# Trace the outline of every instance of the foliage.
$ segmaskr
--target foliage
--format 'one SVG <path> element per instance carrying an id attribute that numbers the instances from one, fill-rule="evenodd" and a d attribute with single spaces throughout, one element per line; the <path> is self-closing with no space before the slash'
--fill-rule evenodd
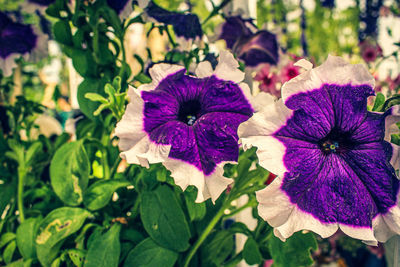
<path id="1" fill-rule="evenodd" d="M 314 263 L 310 253 L 319 249 L 313 233 L 296 233 L 284 243 L 274 236 L 271 227 L 256 214 L 255 192 L 265 187 L 269 172 L 258 165 L 255 148 L 240 152 L 238 165 L 226 164 L 225 175 L 234 179 L 234 185 L 215 202 L 195 203 L 197 189 L 191 186 L 183 192 L 174 182 L 169 173 L 161 164 L 152 164 L 149 169 L 136 165 L 123 166 L 113 132 L 125 109 L 127 102 L 126 91 L 129 85 L 137 85 L 150 82 L 146 66 L 153 62 L 150 51 L 147 59 L 138 55 L 128 55 L 124 46 L 125 35 L 130 25 L 137 23 L 146 24 L 139 13 L 140 9 L 134 4 L 137 16 L 122 20 L 105 0 L 90 1 L 76 0 L 74 8 L 65 0 L 57 0 L 46 9 L 47 17 L 53 22 L 52 31 L 66 58 L 71 60 L 74 68 L 84 80 L 79 84 L 77 94 L 82 116 L 76 123 L 75 140 L 67 132 L 57 136 L 32 135 L 37 126 L 34 121 L 44 112 L 49 112 L 43 106 L 22 96 L 18 96 L 15 102 L 11 103 L 12 78 L 1 77 L 1 84 L 0 173 L 0 265 L 19 266 L 234 266 L 242 260 L 250 264 L 262 264 L 264 260 L 274 259 L 274 266 L 308 266 Z M 356 52 L 358 13 L 357 7 L 350 7 L 337 19 L 332 16 L 332 10 L 320 7 L 312 14 L 307 13 L 308 25 L 306 32 L 309 43 L 309 54 L 319 62 L 331 52 L 351 54 Z M 168 36 L 171 49 L 164 56 L 164 61 L 184 65 L 189 72 L 191 65 L 202 62 L 212 49 L 207 42 L 188 50 L 180 50 L 170 26 L 146 23 L 147 35 L 156 30 Z M 286 14 L 294 10 L 294 5 L 284 5 L 284 1 L 257 1 L 258 28 L 265 24 L 284 29 L 290 23 L 299 23 L 298 19 L 286 21 Z M 199 16 L 204 32 L 210 34 L 224 17 L 222 10 L 229 1 L 225 1 L 209 10 L 203 1 L 184 1 L 190 3 L 190 9 Z M 299 31 L 285 33 L 281 41 L 286 52 L 301 54 Z M 258 224 L 253 231 L 241 222 L 232 222 L 232 217 L 246 208 L 250 208 Z M 387 100 L 381 92 L 376 98 L 372 111 L 383 111 L 400 102 L 397 95 Z M 155 1 L 168 10 L 177 10 L 183 1 Z M 244 235 L 246 240 L 242 251 L 238 251 L 235 242 L 235 234 Z M 342 29 L 351 27 L 351 34 L 345 37 L 347 41 L 338 45 Z M 128 58 L 133 58 L 142 69 L 134 74 L 128 63 Z M 7 10 L 16 10 L 17 2 L 1 1 Z M 236 200 L 245 194 L 249 200 L 244 206 L 237 206 Z M 399 134 L 394 134 L 391 141 L 400 144 Z"/>

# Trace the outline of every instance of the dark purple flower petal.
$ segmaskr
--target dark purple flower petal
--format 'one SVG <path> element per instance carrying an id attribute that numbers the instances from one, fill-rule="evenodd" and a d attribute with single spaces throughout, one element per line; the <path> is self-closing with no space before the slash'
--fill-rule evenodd
<path id="1" fill-rule="evenodd" d="M 237 84 L 230 81 L 221 80 L 215 77 L 216 76 L 212 76 L 206 81 L 205 86 L 208 89 L 203 92 L 202 97 L 203 109 L 207 112 L 232 112 L 242 114 L 247 116 L 251 116 L 253 112 L 248 103 L 240 88 Z"/>
<path id="2" fill-rule="evenodd" d="M 152 18 L 161 23 L 172 25 L 175 33 L 178 37 L 182 37 L 186 39 L 192 39 L 201 38 L 202 32 L 201 26 L 197 15 L 193 14 L 184 14 L 182 13 L 169 11 L 162 8 L 156 4 L 151 0 L 145 9 L 147 15 Z"/>
<path id="3" fill-rule="evenodd" d="M 130 0 L 107 0 L 107 4 L 113 9 L 115 10 L 118 15 L 122 10 L 123 10 Z"/>
<path id="4" fill-rule="evenodd" d="M 243 36 L 236 42 L 234 46 L 233 51 L 238 54 L 239 58 L 243 60 L 247 66 L 256 66 L 263 63 L 268 63 L 274 65 L 276 65 L 279 59 L 278 48 L 278 44 L 275 35 L 267 31 L 263 30 L 253 35 L 247 36 Z"/>
<path id="5" fill-rule="evenodd" d="M 10 55 L 14 53 L 23 54 L 31 52 L 35 48 L 37 40 L 37 36 L 35 35 L 31 26 L 18 23 L 14 22 L 4 13 L 0 11 L 0 57 L 4 59 Z"/>
<path id="6" fill-rule="evenodd" d="M 239 16 L 234 16 L 232 17 L 228 17 L 225 21 L 222 26 L 220 36 L 219 34 L 219 39 L 222 39 L 226 41 L 227 46 L 229 49 L 233 49 L 235 42 L 242 36 L 248 36 L 252 34 L 252 33 L 251 29 L 246 26 L 246 23 L 252 21 L 249 19 L 247 20 L 243 19 Z"/>
<path id="7" fill-rule="evenodd" d="M 28 0 L 28 2 L 40 5 L 41 6 L 48 6 L 56 1 L 54 0 Z"/>

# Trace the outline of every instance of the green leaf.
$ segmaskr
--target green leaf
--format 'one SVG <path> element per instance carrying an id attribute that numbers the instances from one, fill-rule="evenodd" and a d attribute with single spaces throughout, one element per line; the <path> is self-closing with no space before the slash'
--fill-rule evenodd
<path id="1" fill-rule="evenodd" d="M 67 251 L 69 257 L 76 267 L 81 267 L 83 266 L 86 253 L 85 251 L 77 249 L 69 249 L 68 252 Z"/>
<path id="2" fill-rule="evenodd" d="M 32 163 L 35 159 L 36 153 L 42 151 L 42 143 L 38 141 L 33 143 L 32 143 L 28 150 L 26 151 L 25 158 L 26 166 L 31 166 Z"/>
<path id="3" fill-rule="evenodd" d="M 121 225 L 117 223 L 112 226 L 105 234 L 97 236 L 91 243 L 89 247 L 85 262 L 85 267 L 109 267 L 118 266 L 119 259 L 120 253 L 120 244 L 119 237 Z"/>
<path id="4" fill-rule="evenodd" d="M 125 260 L 124 267 L 131 267 L 129 266 L 142 267 L 158 266 L 169 267 L 173 267 L 178 257 L 178 253 L 160 246 L 156 243 L 150 238 L 147 238 L 140 243 L 132 250 L 130 252 Z"/>
<path id="5" fill-rule="evenodd" d="M 9 205 L 11 200 L 14 196 L 16 191 L 16 184 L 15 179 L 13 183 L 0 184 L 0 214 L 4 214 L 3 213 L 6 208 L 8 204 Z"/>
<path id="6" fill-rule="evenodd" d="M 89 100 L 97 102 L 108 103 L 107 99 L 106 99 L 102 96 L 96 93 L 86 93 L 85 96 L 85 98 L 89 99 Z"/>
<path id="7" fill-rule="evenodd" d="M 82 112 L 89 118 L 93 120 L 95 119 L 95 116 L 93 115 L 94 111 L 98 108 L 99 104 L 100 103 L 94 102 L 84 96 L 88 93 L 96 93 L 104 96 L 104 94 L 103 90 L 104 84 L 102 80 L 96 79 L 86 78 L 78 87 L 77 99 L 78 99 L 79 106 Z"/>
<path id="8" fill-rule="evenodd" d="M 19 252 L 26 259 L 31 258 L 35 258 L 36 256 L 36 251 L 35 242 L 36 234 L 39 224 L 42 220 L 41 216 L 36 218 L 29 218 L 24 221 L 17 229 L 16 234 L 16 240 Z"/>
<path id="9" fill-rule="evenodd" d="M 24 259 L 19 259 L 19 260 L 12 262 L 8 264 L 7 263 L 7 267 L 30 267 L 32 264 L 33 259 L 26 259 L 24 262 Z"/>
<path id="10" fill-rule="evenodd" d="M 87 188 L 90 169 L 89 160 L 83 145 L 83 140 L 78 141 L 65 144 L 58 149 L 51 162 L 50 169 L 51 184 L 54 191 L 61 200 L 68 205 L 75 206 L 80 204 L 83 200 L 83 191 Z"/>
<path id="11" fill-rule="evenodd" d="M 7 245 L 3 252 L 3 259 L 6 264 L 7 264 L 11 263 L 12 259 L 13 256 L 16 248 L 16 244 L 15 240 L 13 240 Z"/>
<path id="12" fill-rule="evenodd" d="M 308 266 L 313 264 L 313 259 L 312 261 L 310 250 L 318 250 L 318 245 L 316 239 L 312 233 L 308 233 L 304 234 L 301 232 L 296 232 L 289 238 L 284 243 L 278 238 L 271 234 L 271 237 L 268 241 L 268 245 L 270 253 L 274 262 L 274 267 L 289 267 Z"/>
<path id="13" fill-rule="evenodd" d="M 215 234 L 211 241 L 207 244 L 205 248 L 207 260 L 213 262 L 216 266 L 221 266 L 222 264 L 233 251 L 234 247 L 234 238 L 233 240 L 234 235 L 230 232 L 226 230 L 221 230 Z"/>
<path id="14" fill-rule="evenodd" d="M 52 31 L 57 42 L 58 42 L 65 45 L 72 45 L 72 38 L 71 29 L 68 21 L 62 20 L 60 20 L 56 22 L 53 27 L 53 31 Z"/>
<path id="15" fill-rule="evenodd" d="M 382 108 L 385 102 L 385 97 L 382 93 L 378 92 L 376 97 L 375 100 L 374 105 L 372 109 L 372 111 L 382 111 Z"/>
<path id="16" fill-rule="evenodd" d="M 125 180 L 101 180 L 92 184 L 85 193 L 84 198 L 84 205 L 90 210 L 97 210 L 102 208 L 106 206 L 111 199 L 114 192 L 118 189 L 130 185 L 130 182 Z"/>
<path id="17" fill-rule="evenodd" d="M 16 237 L 15 233 L 9 232 L 7 232 L 2 235 L 1 234 L 0 243 L 0 248 L 2 248 L 3 247 L 16 238 Z"/>
<path id="18" fill-rule="evenodd" d="M 36 241 L 36 247 L 38 259 L 43 266 L 50 266 L 52 262 L 56 257 L 62 243 L 66 238 L 80 229 L 87 218 L 93 215 L 89 212 L 80 208 L 63 207 L 54 210 L 47 215 L 39 225 L 38 234 Z"/>
<path id="19" fill-rule="evenodd" d="M 203 219 L 206 213 L 206 209 L 205 202 L 197 203 L 195 203 L 196 198 L 197 194 L 197 191 L 195 187 L 192 186 L 187 188 L 184 192 L 185 200 L 189 215 L 191 221 L 194 221 Z"/>
<path id="20" fill-rule="evenodd" d="M 250 265 L 257 264 L 261 264 L 262 260 L 262 256 L 259 250 L 258 244 L 257 243 L 252 237 L 248 237 L 243 249 L 243 257 L 248 264 Z"/>
<path id="21" fill-rule="evenodd" d="M 189 246 L 190 230 L 181 207 L 177 200 L 173 191 L 168 185 L 162 185 L 153 191 L 146 191 L 142 193 L 140 211 L 142 221 L 145 229 L 152 239 L 162 246 L 169 249 L 180 252 L 185 251 Z"/>

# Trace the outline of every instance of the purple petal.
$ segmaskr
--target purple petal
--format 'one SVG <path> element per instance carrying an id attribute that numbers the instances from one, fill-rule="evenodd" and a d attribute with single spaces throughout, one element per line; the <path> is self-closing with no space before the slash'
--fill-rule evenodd
<path id="1" fill-rule="evenodd" d="M 167 122 L 172 120 L 176 120 L 179 107 L 179 104 L 176 99 L 167 93 L 163 91 L 159 90 L 155 90 L 148 92 L 142 92 L 142 98 L 144 101 L 144 130 L 149 133 L 155 128 Z"/>
<path id="2" fill-rule="evenodd" d="M 32 51 L 32 50 L 36 45 L 37 40 L 37 36 L 35 35 L 31 26 L 13 22 L 9 19 L 5 13 L 0 12 L 0 57 L 7 58 L 10 54 L 15 53 L 24 54 Z"/>
<path id="3" fill-rule="evenodd" d="M 289 197 L 291 202 L 296 204 L 302 210 L 311 214 L 320 221 L 326 223 L 340 223 L 348 225 L 370 227 L 373 218 L 377 213 L 377 208 L 373 199 L 369 194 L 368 190 L 361 181 L 355 172 L 339 157 L 335 154 L 331 154 L 327 157 L 315 157 L 314 161 L 307 160 L 308 172 L 304 167 L 302 171 L 289 172 L 285 174 L 281 188 L 286 192 Z"/>
<path id="4" fill-rule="evenodd" d="M 228 49 L 232 49 L 236 41 L 243 35 L 248 36 L 252 34 L 251 30 L 246 26 L 246 22 L 251 22 L 251 20 L 247 20 L 243 19 L 239 16 L 235 16 L 231 17 L 228 17 L 222 26 L 221 33 L 219 37 L 219 39 L 224 39 L 226 42 Z"/>
<path id="5" fill-rule="evenodd" d="M 241 89 L 237 84 L 230 81 L 221 80 L 214 76 L 209 77 L 204 85 L 204 90 L 202 94 L 201 100 L 203 104 L 203 108 L 205 113 L 212 112 L 232 112 L 250 116 L 252 115 L 253 111 L 249 103 L 245 97 Z"/>
<path id="6" fill-rule="evenodd" d="M 263 63 L 268 63 L 273 65 L 277 64 L 279 59 L 278 48 L 278 44 L 275 35 L 267 31 L 263 30 L 256 33 L 256 34 L 248 36 L 243 36 L 235 45 L 233 49 L 238 55 L 240 59 L 244 61 L 246 65 L 251 66 L 256 66 Z"/>

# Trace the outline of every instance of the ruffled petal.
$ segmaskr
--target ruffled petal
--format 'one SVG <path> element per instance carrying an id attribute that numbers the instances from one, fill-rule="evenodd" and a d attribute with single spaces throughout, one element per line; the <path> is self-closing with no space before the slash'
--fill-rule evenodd
<path id="1" fill-rule="evenodd" d="M 247 150 L 253 146 L 257 146 L 257 155 L 259 159 L 259 164 L 263 167 L 278 175 L 283 174 L 286 170 L 283 160 L 285 154 L 286 148 L 279 140 L 272 136 L 274 132 L 275 132 L 285 124 L 288 118 L 292 115 L 292 111 L 286 108 L 281 99 L 276 102 L 271 101 L 268 105 L 268 102 L 263 109 L 256 113 L 247 121 L 241 124 L 238 128 L 238 135 L 242 144 L 244 149 Z"/>
<path id="2" fill-rule="evenodd" d="M 215 75 L 219 78 L 223 80 L 231 81 L 237 83 L 241 82 L 244 78 L 245 74 L 241 71 L 238 69 L 239 65 L 239 64 L 234 58 L 232 54 L 226 51 L 221 51 L 220 56 L 219 54 L 218 64 L 215 69 L 214 74 Z"/>
<path id="3" fill-rule="evenodd" d="M 285 102 L 292 96 L 302 92 L 310 91 L 320 87 L 324 84 L 330 84 L 345 85 L 349 84 L 354 86 L 361 85 L 367 85 L 373 88 L 375 84 L 375 81 L 373 77 L 364 66 L 360 64 L 354 65 L 348 63 L 340 57 L 332 56 L 328 56 L 328 59 L 320 66 L 305 72 L 297 76 L 284 84 L 282 88 L 282 97 Z"/>
<path id="4" fill-rule="evenodd" d="M 151 141 L 144 130 L 143 119 L 143 108 L 144 104 L 142 99 L 137 94 L 131 86 L 128 90 L 128 95 L 130 98 L 130 102 L 127 106 L 127 109 L 120 122 L 118 122 L 114 134 L 120 138 L 119 145 L 121 152 L 121 157 L 127 160 L 128 163 L 133 164 L 139 164 L 145 167 L 148 167 L 148 163 L 156 163 L 161 162 L 168 156 L 170 147 L 169 145 L 158 145 Z"/>
<path id="5" fill-rule="evenodd" d="M 300 230 L 309 230 L 314 232 L 325 238 L 330 236 L 336 232 L 338 228 L 337 224 L 322 223 L 311 215 L 300 210 L 296 205 L 291 203 L 287 195 L 280 188 L 283 178 L 277 177 L 271 184 L 264 189 L 256 192 L 257 201 L 259 202 L 258 211 L 261 217 L 274 227 L 274 234 L 283 241 L 284 241 L 294 233 Z"/>
<path id="6" fill-rule="evenodd" d="M 195 73 L 198 78 L 202 78 L 211 76 L 213 73 L 213 69 L 211 63 L 208 61 L 204 61 L 200 63 L 199 63 L 195 71 Z"/>
<path id="7" fill-rule="evenodd" d="M 168 158 L 163 164 L 167 169 L 171 171 L 171 175 L 174 179 L 175 183 L 179 186 L 184 190 L 190 185 L 194 185 L 198 190 L 198 194 L 196 199 L 196 203 L 200 203 L 210 198 L 211 198 L 214 203 L 220 195 L 227 187 L 227 186 L 233 182 L 233 179 L 227 178 L 223 176 L 223 163 L 219 164 L 216 168 L 214 172 L 209 175 L 204 175 L 204 173 L 194 166 L 183 162 L 176 159 Z"/>

